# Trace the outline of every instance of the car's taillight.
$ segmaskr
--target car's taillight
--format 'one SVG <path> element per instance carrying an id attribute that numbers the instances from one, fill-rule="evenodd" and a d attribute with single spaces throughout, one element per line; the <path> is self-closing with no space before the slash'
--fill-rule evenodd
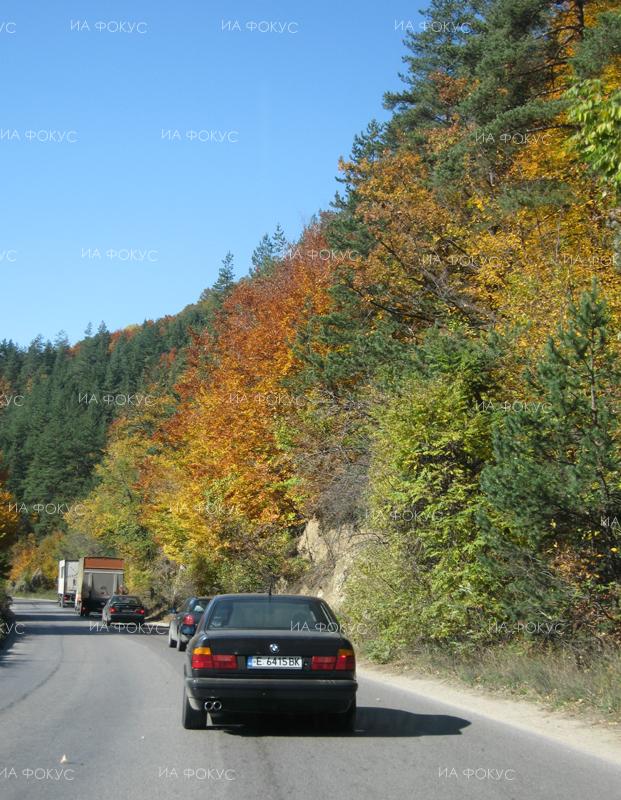
<path id="1" fill-rule="evenodd" d="M 141 608 L 141 609 L 138 610 L 138 613 L 141 614 L 145 614 L 145 610 Z"/>
<path id="2" fill-rule="evenodd" d="M 237 669 L 237 656 L 233 655 L 212 654 L 211 649 L 207 647 L 198 647 L 193 650 L 192 654 L 191 663 L 192 669 L 209 669 L 220 670 Z"/>
<path id="3" fill-rule="evenodd" d="M 313 656 L 311 660 L 311 670 L 335 670 L 336 657 L 334 656 Z"/>
<path id="4" fill-rule="evenodd" d="M 214 654 L 213 659 L 214 669 L 237 669 L 237 656 L 233 655 L 228 655 Z"/>
<path id="5" fill-rule="evenodd" d="M 198 647 L 193 650 L 191 660 L 191 665 L 192 669 L 213 669 L 214 667 L 213 659 L 211 649 L 207 647 Z"/>
<path id="6" fill-rule="evenodd" d="M 355 657 L 353 649 L 339 649 L 336 660 L 336 670 L 355 671 Z"/>
<path id="7" fill-rule="evenodd" d="M 116 611 L 115 607 L 110 607 L 109 610 L 110 612 L 114 612 Z"/>
<path id="8" fill-rule="evenodd" d="M 190 614 L 188 614 L 184 616 L 182 623 L 184 625 L 191 625 L 191 626 L 195 624 L 193 616 Z"/>

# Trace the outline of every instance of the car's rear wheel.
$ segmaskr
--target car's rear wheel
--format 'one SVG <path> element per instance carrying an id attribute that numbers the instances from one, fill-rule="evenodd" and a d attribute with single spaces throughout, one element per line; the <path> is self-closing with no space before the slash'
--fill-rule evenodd
<path id="1" fill-rule="evenodd" d="M 184 686 L 183 696 L 182 719 L 183 728 L 192 730 L 205 729 L 207 725 L 207 712 L 203 710 L 194 710 L 191 706 Z"/>
<path id="2" fill-rule="evenodd" d="M 329 718 L 329 723 L 332 730 L 343 732 L 352 732 L 355 730 L 356 714 L 356 702 L 355 699 L 347 712 L 339 714 L 332 714 Z"/>
<path id="3" fill-rule="evenodd" d="M 183 652 L 186 650 L 187 645 L 186 643 L 181 641 L 180 636 L 177 640 L 176 645 L 178 651 Z"/>
<path id="4" fill-rule="evenodd" d="M 169 626 L 168 637 L 168 646 L 172 648 L 176 646 L 177 643 L 175 639 L 173 639 L 171 631 L 172 627 L 172 622 Z"/>

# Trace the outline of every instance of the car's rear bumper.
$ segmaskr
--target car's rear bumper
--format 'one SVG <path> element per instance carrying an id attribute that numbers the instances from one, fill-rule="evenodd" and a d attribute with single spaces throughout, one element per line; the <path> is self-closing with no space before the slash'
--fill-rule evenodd
<path id="1" fill-rule="evenodd" d="M 146 616 L 142 615 L 134 615 L 130 613 L 125 614 L 113 614 L 109 615 L 110 621 L 112 623 L 135 623 L 144 622 Z"/>
<path id="2" fill-rule="evenodd" d="M 354 679 L 289 679 L 201 678 L 185 677 L 185 683 L 190 704 L 195 710 L 203 709 L 205 701 L 216 699 L 221 700 L 223 712 L 242 713 L 343 713 L 348 711 L 355 699 L 358 684 Z"/>

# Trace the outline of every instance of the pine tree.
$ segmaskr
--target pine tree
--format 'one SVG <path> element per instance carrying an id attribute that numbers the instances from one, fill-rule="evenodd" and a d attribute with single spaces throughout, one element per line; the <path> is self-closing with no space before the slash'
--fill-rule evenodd
<path id="1" fill-rule="evenodd" d="M 494 462 L 483 473 L 482 486 L 494 509 L 500 514 L 509 537 L 537 557 L 559 548 L 572 550 L 588 560 L 594 580 L 605 582 L 621 575 L 619 532 L 621 521 L 621 424 L 617 412 L 621 374 L 617 346 L 611 341 L 609 313 L 595 283 L 591 290 L 583 294 L 579 303 L 571 306 L 567 327 L 560 327 L 556 339 L 550 339 L 543 358 L 528 378 L 534 400 L 499 419 L 494 430 Z"/>
<path id="2" fill-rule="evenodd" d="M 396 127 L 410 131 L 430 125 L 450 125 L 454 107 L 441 92 L 441 85 L 432 78 L 443 74 L 454 80 L 465 76 L 467 64 L 464 47 L 474 34 L 482 31 L 482 15 L 490 5 L 490 0 L 432 0 L 430 7 L 421 13 L 425 18 L 420 24 L 420 32 L 409 31 L 404 43 L 410 52 L 402 59 L 409 69 L 401 77 L 407 88 L 403 92 L 387 92 L 384 101 L 386 107 L 398 111 L 390 125 L 391 133 Z"/>
<path id="3" fill-rule="evenodd" d="M 275 231 L 272 237 L 273 254 L 274 258 L 281 259 L 285 256 L 289 247 L 289 243 L 288 243 L 283 230 L 279 223 L 277 225 Z"/>
<path id="4" fill-rule="evenodd" d="M 234 257 L 232 252 L 228 251 L 219 270 L 217 279 L 213 286 L 213 290 L 217 295 L 221 299 L 228 295 L 234 283 Z"/>
<path id="5" fill-rule="evenodd" d="M 273 260 L 274 250 L 272 240 L 268 234 L 264 234 L 261 240 L 253 252 L 251 258 L 252 266 L 250 272 L 251 275 L 257 275 L 262 271 L 269 268 Z"/>
<path id="6" fill-rule="evenodd" d="M 270 274 L 274 267 L 277 261 L 285 257 L 289 246 L 281 226 L 278 224 L 273 235 L 264 234 L 259 244 L 253 252 L 251 258 L 252 266 L 249 273 L 254 276 L 261 274 Z"/>

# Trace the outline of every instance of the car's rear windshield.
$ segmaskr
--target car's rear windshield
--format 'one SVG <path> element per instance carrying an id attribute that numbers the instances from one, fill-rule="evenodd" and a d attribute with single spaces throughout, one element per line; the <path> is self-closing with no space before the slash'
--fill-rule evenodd
<path id="1" fill-rule="evenodd" d="M 139 597 L 135 596 L 131 596 L 117 596 L 112 598 L 112 602 L 119 604 L 132 605 L 141 605 L 141 601 Z"/>
<path id="2" fill-rule="evenodd" d="M 206 627 L 210 629 L 278 630 L 321 631 L 336 629 L 336 624 L 325 604 L 318 600 L 307 598 L 295 599 L 266 597 L 264 598 L 228 598 L 217 601 L 209 615 Z"/>

